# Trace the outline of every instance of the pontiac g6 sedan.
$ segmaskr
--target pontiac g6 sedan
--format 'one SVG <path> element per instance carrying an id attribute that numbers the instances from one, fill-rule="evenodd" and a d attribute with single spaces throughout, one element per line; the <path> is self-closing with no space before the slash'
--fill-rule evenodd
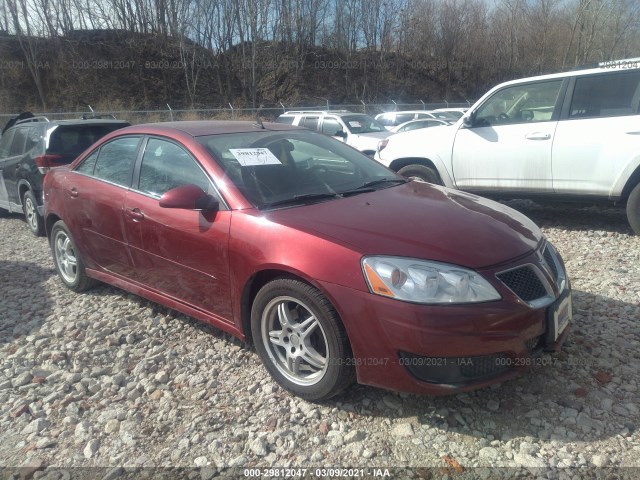
<path id="1" fill-rule="evenodd" d="M 337 394 L 354 382 L 413 393 L 446 394 L 485 386 L 520 374 L 541 351 L 558 349 L 567 335 L 571 314 L 571 289 L 560 255 L 528 218 L 502 205 L 473 195 L 404 179 L 355 150 L 322 134 L 286 125 L 239 122 L 181 122 L 126 127 L 103 138 L 69 166 L 53 169 L 45 178 L 46 227 L 58 274 L 67 287 L 79 293 L 101 280 L 199 319 L 253 343 L 267 370 L 280 385 L 305 399 L 322 400 Z"/>

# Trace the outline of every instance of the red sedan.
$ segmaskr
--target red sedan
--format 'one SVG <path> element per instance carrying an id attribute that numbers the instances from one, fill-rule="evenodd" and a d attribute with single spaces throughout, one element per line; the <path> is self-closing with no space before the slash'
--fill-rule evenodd
<path id="1" fill-rule="evenodd" d="M 354 381 L 400 391 L 434 394 L 451 393 L 488 385 L 522 373 L 541 351 L 557 349 L 565 338 L 571 317 L 571 290 L 561 257 L 528 218 L 502 205 L 473 195 L 403 179 L 357 151 L 321 134 L 285 125 L 242 122 L 178 122 L 127 127 L 105 137 L 69 166 L 52 170 L 45 178 L 46 227 L 59 277 L 69 288 L 79 292 L 103 281 L 204 321 L 253 343 L 267 370 L 284 388 L 306 399 L 321 400 L 339 393 Z"/>

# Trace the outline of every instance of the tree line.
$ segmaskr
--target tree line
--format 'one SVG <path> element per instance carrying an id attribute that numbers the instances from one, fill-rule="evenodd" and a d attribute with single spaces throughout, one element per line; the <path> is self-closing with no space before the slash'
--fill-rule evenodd
<path id="1" fill-rule="evenodd" d="M 421 82 L 428 84 L 427 94 L 457 100 L 476 97 L 493 84 L 504 79 L 568 69 L 582 64 L 640 55 L 640 2 L 633 0 L 215 0 L 0 0 L 0 31 L 17 40 L 25 67 L 42 107 L 51 102 L 41 63 L 58 50 L 68 55 L 69 38 L 77 38 L 78 32 L 116 31 L 153 37 L 161 49 L 171 50 L 171 61 L 177 61 L 179 81 L 187 104 L 202 102 L 204 87 L 210 99 L 213 81 L 217 103 L 240 100 L 248 106 L 322 93 L 330 71 L 332 92 L 324 92 L 344 100 L 386 101 L 394 94 L 417 98 Z"/>

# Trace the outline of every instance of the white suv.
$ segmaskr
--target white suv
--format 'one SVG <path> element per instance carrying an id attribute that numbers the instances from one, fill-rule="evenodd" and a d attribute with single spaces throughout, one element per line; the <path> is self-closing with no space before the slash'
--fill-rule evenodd
<path id="1" fill-rule="evenodd" d="M 278 117 L 276 122 L 302 126 L 312 130 L 316 130 L 333 137 L 347 144 L 368 155 L 373 155 L 376 151 L 378 142 L 392 134 L 382 124 L 365 114 L 354 113 L 344 110 L 338 111 L 288 111 Z"/>
<path id="2" fill-rule="evenodd" d="M 633 230 L 640 235 L 640 59 L 602 63 L 596 68 L 515 80 L 498 85 L 489 91 L 455 124 L 434 129 L 421 129 L 398 134 L 380 142 L 376 156 L 378 161 L 405 176 L 483 195 L 531 198 L 542 196 L 591 202 L 601 200 L 612 202 L 626 202 L 628 220 Z"/>

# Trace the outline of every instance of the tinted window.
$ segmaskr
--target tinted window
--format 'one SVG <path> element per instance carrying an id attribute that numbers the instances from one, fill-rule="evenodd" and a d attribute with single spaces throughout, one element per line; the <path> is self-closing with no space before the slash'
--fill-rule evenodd
<path id="1" fill-rule="evenodd" d="M 411 113 L 413 114 L 397 114 L 394 124 L 398 125 L 414 119 L 415 118 L 415 114 Z"/>
<path id="2" fill-rule="evenodd" d="M 569 118 L 581 118 L 615 116 L 634 115 L 639 113 L 640 95 L 640 71 L 603 75 L 577 78 L 570 110 Z"/>
<path id="3" fill-rule="evenodd" d="M 324 118 L 322 126 L 322 133 L 331 136 L 335 136 L 338 132 L 342 130 L 342 126 L 337 120 L 330 118 Z"/>
<path id="4" fill-rule="evenodd" d="M 11 145 L 15 130 L 9 130 L 4 134 L 0 140 L 0 158 L 8 156 Z"/>
<path id="5" fill-rule="evenodd" d="M 562 79 L 557 81 L 540 82 L 509 87 L 503 89 L 497 92 L 491 97 L 476 111 L 475 120 L 475 126 L 486 126 L 532 122 L 551 121 L 562 82 Z"/>
<path id="6" fill-rule="evenodd" d="M 291 116 L 281 116 L 276 119 L 276 123 L 289 124 L 289 125 L 293 124 L 295 117 Z"/>
<path id="7" fill-rule="evenodd" d="M 83 160 L 81 164 L 76 168 L 76 171 L 89 175 L 93 175 L 96 163 L 98 156 L 99 150 L 97 150 Z"/>
<path id="8" fill-rule="evenodd" d="M 127 125 L 125 122 L 121 124 L 101 125 L 84 124 L 86 125 L 59 125 L 50 135 L 47 153 L 67 157 L 70 162 L 99 139 L 111 132 Z"/>
<path id="9" fill-rule="evenodd" d="M 21 155 L 24 151 L 28 130 L 27 128 L 18 128 L 15 132 L 12 144 L 9 152 L 9 156 L 14 156 Z"/>
<path id="10" fill-rule="evenodd" d="M 318 128 L 319 118 L 319 117 L 315 116 L 317 117 L 304 117 L 300 123 L 300 125 L 304 127 L 312 130 L 316 130 Z"/>
<path id="11" fill-rule="evenodd" d="M 203 191 L 210 193 L 211 185 L 207 177 L 195 161 L 182 147 L 167 141 L 156 139 L 149 139 L 143 157 L 140 173 L 138 190 L 159 198 L 164 193 L 178 186 L 192 184 L 199 186 Z"/>
<path id="12" fill-rule="evenodd" d="M 131 169 L 135 161 L 139 141 L 139 137 L 123 137 L 112 141 L 106 144 L 101 147 L 99 153 L 94 170 L 94 177 L 104 180 L 123 186 L 129 186 Z"/>
<path id="13" fill-rule="evenodd" d="M 38 127 L 32 127 L 28 129 L 26 142 L 25 147 L 25 152 L 29 152 L 31 150 L 39 144 L 42 137 L 42 129 Z"/>

